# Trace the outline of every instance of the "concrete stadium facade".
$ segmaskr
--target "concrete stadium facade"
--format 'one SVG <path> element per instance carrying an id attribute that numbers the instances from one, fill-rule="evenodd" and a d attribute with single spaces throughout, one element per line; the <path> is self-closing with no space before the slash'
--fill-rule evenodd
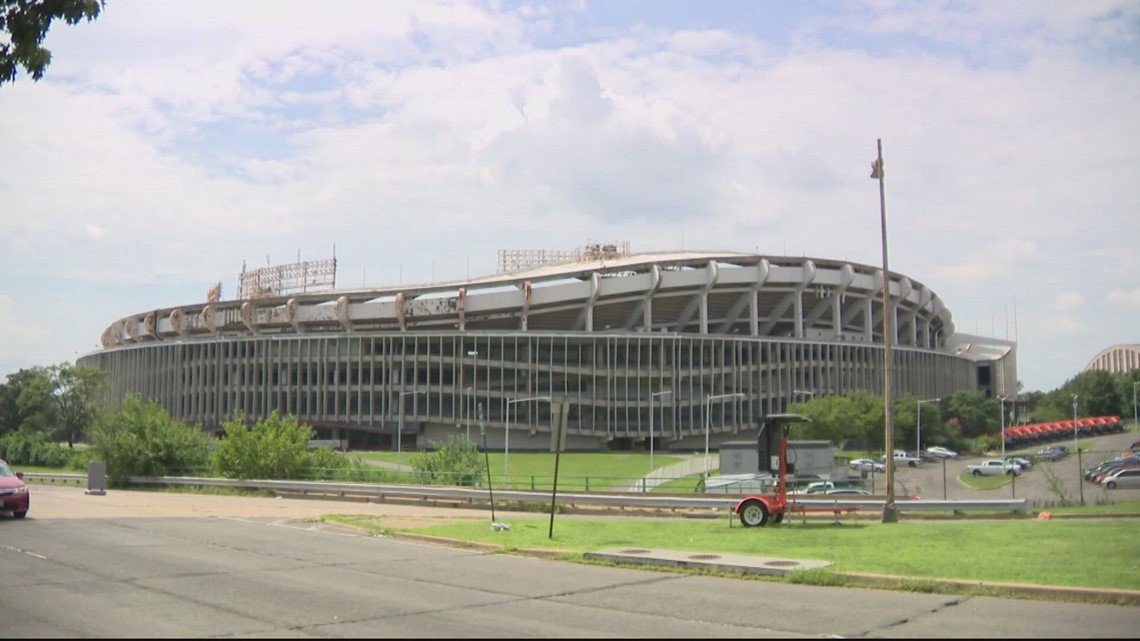
<path id="1" fill-rule="evenodd" d="M 737 253 L 681 252 L 630 255 L 531 268 L 462 281 L 212 302 L 149 311 L 116 321 L 102 335 L 103 348 L 81 358 L 77 364 L 107 371 L 110 402 L 131 394 L 160 403 L 175 419 L 212 429 L 238 412 L 254 420 L 276 411 L 316 427 L 322 438 L 347 439 L 355 447 L 418 449 L 436 444 L 457 432 L 493 449 L 547 450 L 559 431 L 571 450 L 642 449 L 691 450 L 752 434 L 762 416 L 814 395 L 839 395 L 857 391 L 882 394 L 884 310 L 892 318 L 892 394 L 912 393 L 922 398 L 943 397 L 968 388 L 1005 396 L 1017 380 L 1013 347 L 955 334 L 949 311 L 928 287 L 894 271 L 888 281 L 889 306 L 882 307 L 883 270 L 843 261 Z M 480 437 L 479 414 L 487 433 Z"/>

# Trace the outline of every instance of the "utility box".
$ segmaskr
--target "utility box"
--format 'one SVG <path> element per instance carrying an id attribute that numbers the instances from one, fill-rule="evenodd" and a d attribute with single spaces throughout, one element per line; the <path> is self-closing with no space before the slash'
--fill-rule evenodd
<path id="1" fill-rule="evenodd" d="M 88 465 L 88 488 L 85 494 L 94 495 L 105 495 L 106 464 L 102 461 L 91 461 Z"/>

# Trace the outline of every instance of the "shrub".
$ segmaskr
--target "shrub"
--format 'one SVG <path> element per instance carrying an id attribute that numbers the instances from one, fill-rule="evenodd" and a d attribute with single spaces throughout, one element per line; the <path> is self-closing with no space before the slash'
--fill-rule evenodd
<path id="1" fill-rule="evenodd" d="M 270 416 L 251 425 L 246 423 L 240 414 L 222 424 L 223 433 L 214 450 L 212 460 L 215 470 L 224 477 L 242 479 L 288 479 L 303 478 L 311 460 L 308 441 L 313 439 L 314 431 L 310 426 L 301 424 L 292 416 L 279 416 L 275 410 Z"/>
<path id="2" fill-rule="evenodd" d="M 467 439 L 458 435 L 452 435 L 435 451 L 417 454 L 412 460 L 412 466 L 415 471 L 418 482 L 426 484 L 449 484 L 475 487 L 485 470 L 484 464 L 476 447 Z"/>
<path id="3" fill-rule="evenodd" d="M 202 466 L 208 459 L 209 437 L 196 427 L 174 421 L 159 404 L 153 401 L 144 403 L 134 396 L 127 396 L 119 410 L 102 414 L 91 432 L 91 458 L 105 461 L 109 485 L 123 485 L 130 476 L 169 476 L 182 469 Z"/>
<path id="4" fill-rule="evenodd" d="M 59 443 L 48 439 L 46 433 L 18 430 L 6 434 L 0 438 L 0 458 L 14 465 L 53 467 L 65 467 L 69 458 L 69 451 Z"/>

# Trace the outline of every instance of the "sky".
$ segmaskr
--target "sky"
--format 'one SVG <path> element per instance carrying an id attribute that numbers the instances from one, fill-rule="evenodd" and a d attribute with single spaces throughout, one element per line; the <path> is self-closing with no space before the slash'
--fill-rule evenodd
<path id="1" fill-rule="evenodd" d="M 493 274 L 500 249 L 573 249 L 594 242 L 629 242 L 633 253 L 680 250 L 738 251 L 883 264 L 879 187 L 869 172 L 882 140 L 889 268 L 929 287 L 949 308 L 957 331 L 1018 342 L 1018 377 L 1026 392 L 1058 389 L 1106 346 L 1140 341 L 1140 3 L 1127 0 L 945 1 L 587 0 L 540 2 L 109 0 L 96 22 L 53 25 L 45 41 L 53 62 L 38 83 L 25 74 L 0 87 L 0 378 L 27 367 L 69 363 L 98 348 L 103 329 L 120 318 L 159 308 L 203 302 L 214 282 L 232 300 L 242 268 L 337 257 L 337 287 L 379 287 Z"/>

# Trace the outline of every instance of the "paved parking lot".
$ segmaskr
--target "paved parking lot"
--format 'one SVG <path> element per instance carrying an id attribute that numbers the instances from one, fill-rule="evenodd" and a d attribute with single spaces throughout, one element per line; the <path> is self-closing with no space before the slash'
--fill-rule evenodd
<path id="1" fill-rule="evenodd" d="M 1032 468 L 1002 487 L 989 490 L 977 490 L 970 488 L 959 481 L 958 476 L 967 466 L 988 458 L 1000 458 L 1000 451 L 992 456 L 961 457 L 957 459 L 929 462 L 918 468 L 901 467 L 896 470 L 897 492 L 904 489 L 928 499 L 987 499 L 1028 498 L 1037 507 L 1048 507 L 1062 502 L 1062 498 L 1079 503 L 1083 495 L 1085 505 L 1140 498 L 1140 489 L 1123 489 L 1109 490 L 1083 480 L 1082 470 L 1118 455 L 1140 437 L 1135 431 L 1080 440 L 1081 456 L 1071 455 L 1058 461 L 1037 463 Z M 1029 449 L 1007 450 L 1007 455 L 1028 455 L 1046 444 L 1042 444 Z M 875 478 L 876 491 L 880 491 L 885 478 L 880 474 Z M 1073 440 L 1051 443 L 1065 445 L 1074 450 Z"/>

